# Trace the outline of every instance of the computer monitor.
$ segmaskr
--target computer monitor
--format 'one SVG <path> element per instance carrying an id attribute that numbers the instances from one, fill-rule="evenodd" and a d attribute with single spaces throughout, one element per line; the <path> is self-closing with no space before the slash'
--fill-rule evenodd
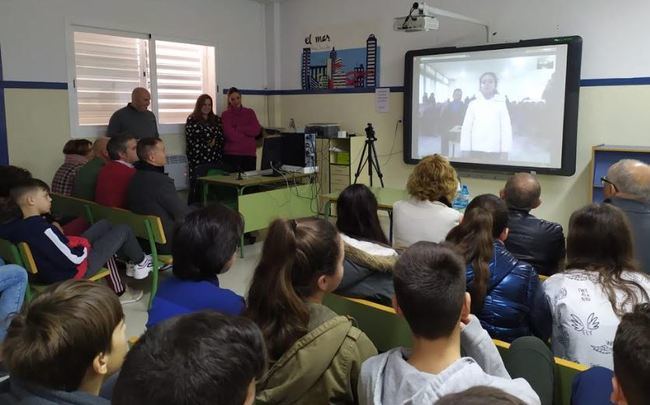
<path id="1" fill-rule="evenodd" d="M 284 163 L 283 155 L 284 139 L 284 135 L 272 135 L 264 138 L 261 166 L 261 170 L 272 169 L 279 169 Z"/>
<path id="2" fill-rule="evenodd" d="M 311 167 L 316 166 L 316 155 L 315 134 L 295 133 L 283 133 L 280 135 L 267 136 L 264 141 L 261 168 L 263 170 L 273 168 L 278 169 L 283 165 L 299 167 Z"/>
<path id="3" fill-rule="evenodd" d="M 306 167 L 305 156 L 305 133 L 284 133 L 283 136 L 284 140 L 283 157 L 283 164 L 287 165 L 303 167 Z"/>

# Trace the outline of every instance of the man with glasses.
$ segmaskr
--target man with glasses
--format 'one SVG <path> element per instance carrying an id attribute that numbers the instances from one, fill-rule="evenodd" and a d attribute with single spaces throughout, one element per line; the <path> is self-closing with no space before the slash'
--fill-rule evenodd
<path id="1" fill-rule="evenodd" d="M 634 235 L 636 256 L 644 272 L 650 273 L 650 166 L 638 160 L 624 159 L 614 164 L 609 168 L 606 176 L 601 178 L 604 189 L 605 202 L 613 205 L 623 210 L 629 219 Z"/>
<path id="2" fill-rule="evenodd" d="M 509 234 L 505 243 L 507 250 L 519 259 L 532 265 L 539 274 L 550 276 L 559 270 L 559 264 L 565 254 L 565 238 L 562 225 L 536 217 L 529 212 L 541 205 L 541 187 L 536 177 L 528 173 L 517 173 L 508 179 L 504 188 L 500 193 L 500 197 L 505 201 L 508 207 L 508 222 Z"/>

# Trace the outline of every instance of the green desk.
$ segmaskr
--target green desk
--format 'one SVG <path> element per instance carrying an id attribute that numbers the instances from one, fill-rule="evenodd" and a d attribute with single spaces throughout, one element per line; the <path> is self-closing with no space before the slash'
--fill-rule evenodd
<path id="1" fill-rule="evenodd" d="M 219 187 L 235 189 L 237 193 L 237 209 L 244 218 L 244 233 L 264 229 L 276 218 L 282 218 L 293 219 L 318 215 L 317 208 L 314 203 L 317 197 L 316 192 L 317 187 L 314 178 L 315 174 L 300 174 L 296 173 L 280 177 L 253 176 L 239 179 L 237 174 L 209 176 L 198 178 L 202 183 L 202 197 L 204 205 L 207 203 L 208 187 Z M 259 189 L 247 194 L 243 192 L 250 187 L 255 187 Z M 243 234 L 240 243 L 240 253 L 243 258 Z M 269 190 L 258 190 L 263 186 L 270 186 Z"/>
<path id="2" fill-rule="evenodd" d="M 388 211 L 390 223 L 389 239 L 392 243 L 392 209 L 395 202 L 408 198 L 408 194 L 406 190 L 398 189 L 375 187 L 369 187 L 377 199 L 378 205 L 378 209 Z M 321 204 L 323 204 L 323 212 L 325 219 L 328 219 L 331 214 L 331 205 L 338 200 L 339 193 L 328 193 L 320 196 Z"/>

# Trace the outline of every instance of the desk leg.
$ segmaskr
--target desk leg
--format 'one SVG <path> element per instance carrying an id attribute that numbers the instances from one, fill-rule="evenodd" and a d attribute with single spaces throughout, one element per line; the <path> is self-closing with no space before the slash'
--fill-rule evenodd
<path id="1" fill-rule="evenodd" d="M 240 239 L 240 258 L 244 259 L 244 232 L 242 232 Z M 243 195 L 244 187 L 237 187 L 238 198 Z M 239 200 L 238 203 L 238 209 L 239 207 Z"/>
<path id="2" fill-rule="evenodd" d="M 331 214 L 331 200 L 328 199 L 325 204 L 323 208 L 324 219 L 327 221 L 328 221 Z"/>
<path id="3" fill-rule="evenodd" d="M 202 200 L 203 206 L 204 208 L 207 204 L 208 192 L 208 183 L 207 181 L 203 181 L 202 184 Z"/>
<path id="4" fill-rule="evenodd" d="M 389 220 L 389 242 L 392 246 L 393 240 L 393 219 L 392 210 L 388 210 Z"/>

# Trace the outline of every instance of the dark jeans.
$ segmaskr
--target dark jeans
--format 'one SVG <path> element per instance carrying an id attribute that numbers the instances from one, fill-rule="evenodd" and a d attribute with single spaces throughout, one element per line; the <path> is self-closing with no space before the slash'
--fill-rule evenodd
<path id="1" fill-rule="evenodd" d="M 246 171 L 256 170 L 256 156 L 250 156 L 228 155 L 224 155 L 223 159 L 225 164 L 234 172 L 241 171 L 241 172 Z"/>

